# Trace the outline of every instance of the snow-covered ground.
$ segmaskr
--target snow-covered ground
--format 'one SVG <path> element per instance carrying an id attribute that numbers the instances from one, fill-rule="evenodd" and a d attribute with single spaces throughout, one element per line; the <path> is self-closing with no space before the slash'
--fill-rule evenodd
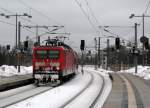
<path id="1" fill-rule="evenodd" d="M 13 66 L 3 65 L 1 66 L 0 67 L 0 76 L 6 76 L 7 77 L 17 75 L 22 75 L 32 73 L 32 66 L 28 67 L 22 66 L 20 66 L 20 71 L 18 74 L 18 69 Z"/>
<path id="2" fill-rule="evenodd" d="M 8 107 L 11 108 L 27 108 L 25 107 L 34 108 L 58 108 L 62 105 L 68 100 L 72 98 L 74 96 L 80 91 L 84 88 L 91 79 L 91 75 L 87 72 L 91 72 L 92 74 L 96 73 L 99 73 L 106 78 L 104 79 L 107 80 L 106 84 L 108 85 L 104 88 L 103 95 L 100 99 L 100 105 L 97 106 L 101 106 L 102 106 L 107 98 L 111 90 L 112 85 L 106 70 L 100 69 L 96 70 L 95 71 L 93 67 L 85 67 L 84 69 L 85 71 L 83 76 L 79 71 L 75 78 L 63 85 L 55 88 L 42 94 L 38 95 L 23 101 L 11 106 Z M 91 99 L 93 98 L 89 97 L 93 95 L 92 94 L 88 94 L 87 92 L 86 96 L 87 94 L 86 98 L 81 101 L 79 106 L 77 107 L 81 107 L 82 104 L 85 103 Z M 100 80 L 99 80 L 94 84 L 101 84 Z M 94 88 L 93 91 L 90 93 L 95 92 L 96 92 Z M 101 107 L 97 107 L 99 108 Z"/>
<path id="3" fill-rule="evenodd" d="M 48 91 L 44 93 L 33 97 L 16 104 L 9 107 L 10 108 L 24 108 L 28 107 L 33 108 L 57 108 L 61 106 L 66 101 L 72 97 L 77 94 L 77 92 L 84 88 L 91 78 L 89 74 L 87 72 L 83 75 L 79 72 L 75 78 L 69 82 L 61 86 L 57 87 L 52 90 Z M 96 73 L 98 73 L 105 77 L 105 78 L 107 81 L 107 87 L 104 88 L 104 92 L 102 97 L 100 99 L 101 104 L 97 106 L 102 106 L 105 101 L 107 98 L 111 90 L 112 85 L 108 75 L 108 73 L 114 72 L 98 68 L 96 71 L 94 68 L 94 66 L 85 66 L 84 69 L 85 71 L 90 71 Z M 30 67 L 21 66 L 21 71 L 19 74 L 17 70 L 14 66 L 10 66 L 4 65 L 0 67 L 0 76 L 7 76 L 7 77 L 15 75 L 22 75 L 32 73 L 32 66 Z M 130 73 L 134 75 L 136 75 L 143 78 L 147 80 L 150 80 L 150 67 L 148 66 L 138 66 L 138 72 L 135 74 L 135 69 L 134 67 L 127 70 L 122 70 L 118 72 L 129 73 Z M 79 69 L 79 71 L 81 70 L 81 66 Z M 89 96 L 89 98 L 87 97 L 89 100 L 90 98 Z M 86 99 L 85 100 L 82 101 L 86 101 Z"/>
<path id="4" fill-rule="evenodd" d="M 89 74 L 87 74 L 82 77 L 81 73 L 80 75 L 77 76 L 74 80 L 70 82 L 65 85 L 57 87 L 52 90 L 46 92 L 42 94 L 36 96 L 32 98 L 30 98 L 24 101 L 14 105 L 10 106 L 10 108 L 24 108 L 28 107 L 33 108 L 58 108 L 66 102 L 64 101 L 66 101 L 70 98 L 74 96 L 79 91 L 84 87 L 85 87 L 88 82 L 90 81 L 91 77 Z"/>
<path id="5" fill-rule="evenodd" d="M 19 68 L 21 69 L 20 73 L 18 73 L 18 69 L 13 66 L 3 65 L 1 66 L 0 67 L 0 77 L 3 76 L 9 77 L 10 76 L 19 75 L 23 75 L 32 73 L 32 66 L 28 67 L 22 66 Z M 138 72 L 135 74 L 135 69 L 134 67 L 126 70 L 122 70 L 118 72 L 121 72 L 132 73 L 134 75 L 136 75 L 143 78 L 147 80 L 150 80 L 150 66 L 140 66 L 139 64 L 138 68 Z M 99 70 L 99 67 L 97 71 L 100 71 L 102 73 L 107 73 L 105 74 L 110 73 L 114 71 L 111 71 L 105 70 L 100 68 Z M 94 66 L 88 65 L 90 66 L 86 66 L 85 69 L 94 70 Z"/>
<path id="6" fill-rule="evenodd" d="M 104 80 L 105 84 L 104 89 L 99 99 L 99 103 L 98 103 L 94 106 L 97 108 L 102 108 L 102 107 L 106 100 L 109 95 L 109 94 L 111 91 L 112 87 L 112 83 L 109 77 L 108 73 L 112 73 L 113 71 L 106 70 L 101 68 L 97 68 L 97 70 L 94 69 L 93 66 L 86 66 L 85 70 L 91 71 L 94 72 L 101 74 L 104 78 Z"/>
<path id="7" fill-rule="evenodd" d="M 150 67 L 148 66 L 141 66 L 139 65 L 137 69 L 137 73 L 135 73 L 135 67 L 131 68 L 127 70 L 122 70 L 118 72 L 123 72 L 130 73 L 134 75 L 136 75 L 140 77 L 141 77 L 146 80 L 150 80 Z"/>

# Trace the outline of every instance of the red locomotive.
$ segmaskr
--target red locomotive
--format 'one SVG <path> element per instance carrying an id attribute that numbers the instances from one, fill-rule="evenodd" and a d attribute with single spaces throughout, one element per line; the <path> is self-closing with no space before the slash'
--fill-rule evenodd
<path id="1" fill-rule="evenodd" d="M 67 45 L 60 41 L 56 39 L 52 39 L 54 40 L 48 40 L 45 46 L 38 46 L 33 48 L 33 57 L 32 61 L 33 67 L 33 77 L 35 80 L 36 84 L 42 83 L 46 83 L 54 81 L 60 81 L 60 83 L 62 83 L 64 79 L 65 79 L 73 75 L 75 75 L 76 70 L 77 66 L 77 54 Z"/>

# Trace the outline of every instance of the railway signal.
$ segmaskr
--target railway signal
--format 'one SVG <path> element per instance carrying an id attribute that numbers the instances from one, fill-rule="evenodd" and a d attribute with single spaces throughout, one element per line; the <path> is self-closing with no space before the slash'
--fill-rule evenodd
<path id="1" fill-rule="evenodd" d="M 149 48 L 149 39 L 147 38 L 144 44 L 145 48 L 145 49 L 149 50 L 150 46 Z"/>
<path id="2" fill-rule="evenodd" d="M 117 37 L 115 41 L 116 49 L 120 49 L 120 38 Z"/>
<path id="3" fill-rule="evenodd" d="M 6 46 L 7 50 L 10 50 L 10 45 L 8 45 Z"/>
<path id="4" fill-rule="evenodd" d="M 82 74 L 84 73 L 83 66 L 84 62 L 84 58 L 83 60 L 84 56 L 83 52 L 85 48 L 85 40 L 81 40 L 80 48 L 82 52 L 82 59 L 81 68 L 82 66 L 81 70 Z"/>
<path id="5" fill-rule="evenodd" d="M 27 50 L 28 48 L 28 41 L 24 41 L 24 50 Z"/>
<path id="6" fill-rule="evenodd" d="M 144 36 L 143 35 L 140 39 L 140 42 L 143 43 L 147 42 L 147 40 L 148 38 Z"/>
<path id="7" fill-rule="evenodd" d="M 84 50 L 85 46 L 85 40 L 81 40 L 81 42 L 80 49 L 83 50 Z"/>

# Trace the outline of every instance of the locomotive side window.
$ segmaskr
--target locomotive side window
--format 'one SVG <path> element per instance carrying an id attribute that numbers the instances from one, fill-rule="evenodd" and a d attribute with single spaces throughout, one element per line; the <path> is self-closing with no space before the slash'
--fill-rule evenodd
<path id="1" fill-rule="evenodd" d="M 45 50 L 37 50 L 36 53 L 36 58 L 39 59 L 43 59 L 47 58 L 47 51 Z"/>
<path id="2" fill-rule="evenodd" d="M 57 50 L 49 50 L 48 53 L 48 58 L 52 59 L 56 59 L 59 58 L 59 51 Z"/>

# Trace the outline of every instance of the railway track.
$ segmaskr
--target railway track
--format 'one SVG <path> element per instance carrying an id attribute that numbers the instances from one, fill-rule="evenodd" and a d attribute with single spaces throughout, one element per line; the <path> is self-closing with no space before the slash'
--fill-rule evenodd
<path id="1" fill-rule="evenodd" d="M 3 103 L 1 104 L 0 104 L 0 108 L 8 107 L 12 105 L 14 105 L 28 99 L 41 94 L 52 89 L 53 89 L 53 87 L 45 86 L 41 86 L 39 87 L 33 85 L 33 84 L 31 85 L 29 86 L 31 87 L 25 88 L 21 87 L 16 89 L 17 90 L 11 90 L 7 92 L 5 91 L 6 92 L 1 92 L 0 95 L 0 103 Z"/>
<path id="2" fill-rule="evenodd" d="M 77 94 L 69 100 L 62 105 L 61 108 L 65 108 L 63 107 L 67 108 L 71 107 L 73 108 L 77 106 L 73 104 L 77 102 L 74 101 L 79 101 L 76 103 L 81 103 L 79 104 L 83 103 L 79 100 L 85 101 L 83 100 L 86 100 L 86 96 L 83 95 L 85 94 L 89 94 L 90 96 L 90 93 L 94 93 L 89 90 L 92 88 L 92 90 L 94 86 L 96 92 L 94 96 L 92 96 L 92 98 L 93 100 L 84 106 L 84 105 L 81 107 L 87 107 L 94 108 L 95 106 L 99 101 L 100 96 L 101 96 L 104 89 L 105 83 L 104 77 L 98 73 L 93 72 L 92 74 L 92 72 L 88 72 L 91 76 L 92 77 L 89 83 Z M 98 79 L 99 80 L 99 82 L 102 82 L 98 84 L 97 81 L 98 83 Z"/>
<path id="3" fill-rule="evenodd" d="M 1 96 L 2 94 L 0 96 L 0 103 L 4 103 L 2 104 L 0 104 L 0 107 L 20 107 L 18 108 L 25 106 L 29 104 L 33 107 L 36 108 L 37 106 L 36 104 L 42 101 L 45 102 L 40 104 L 41 105 L 48 107 L 59 108 L 57 107 L 66 108 L 75 108 L 81 106 L 79 107 L 86 108 L 88 107 L 93 108 L 99 108 L 99 103 L 103 104 L 103 100 L 105 101 L 104 97 L 105 91 L 107 91 L 108 88 L 106 87 L 107 83 L 108 82 L 104 80 L 106 79 L 104 76 L 97 72 L 91 71 L 90 70 L 84 73 L 84 75 L 80 74 L 79 74 L 72 80 L 61 86 L 57 87 L 54 89 L 51 87 L 45 87 L 47 86 L 39 87 L 31 86 L 30 88 L 21 90 L 18 90 L 18 92 L 13 93 L 9 95 Z M 53 96 L 53 100 L 48 101 L 48 103 L 42 99 L 52 98 Z M 39 100 L 37 101 L 35 103 L 35 100 Z M 5 94 L 7 94 L 6 91 Z M 58 102 L 57 103 L 57 104 L 54 103 Z M 73 88 L 75 89 L 70 89 Z M 68 91 L 67 93 L 66 90 Z M 62 94 L 65 93 L 67 94 Z M 41 94 L 43 95 L 38 95 Z M 50 93 L 49 91 L 50 89 Z"/>
<path id="4" fill-rule="evenodd" d="M 98 73 L 96 74 L 99 75 L 102 79 L 103 81 L 102 86 L 99 92 L 99 93 L 91 105 L 90 108 L 94 108 L 98 102 L 99 99 L 102 94 L 103 90 L 104 92 L 105 81 L 104 77 Z"/>
<path id="5" fill-rule="evenodd" d="M 27 87 L 25 90 L 25 87 L 21 87 L 17 90 L 16 88 L 16 90 L 12 90 L 5 92 L 1 92 L 0 95 L 1 93 L 0 98 L 0 108 L 4 108 L 9 106 L 13 104 L 15 104 L 19 102 L 23 101 L 27 99 L 43 93 L 52 89 L 54 88 L 50 87 L 35 87 L 34 85 L 30 85 L 30 87 Z M 15 92 L 17 93 L 14 93 Z"/>
<path id="6" fill-rule="evenodd" d="M 61 108 L 64 108 L 65 107 L 74 100 L 81 94 L 88 88 L 89 88 L 89 87 L 92 83 L 94 78 L 93 74 L 89 73 L 91 77 L 90 81 L 88 82 L 86 86 L 73 97 L 69 100 L 67 101 L 62 105 L 61 104 Z"/>

